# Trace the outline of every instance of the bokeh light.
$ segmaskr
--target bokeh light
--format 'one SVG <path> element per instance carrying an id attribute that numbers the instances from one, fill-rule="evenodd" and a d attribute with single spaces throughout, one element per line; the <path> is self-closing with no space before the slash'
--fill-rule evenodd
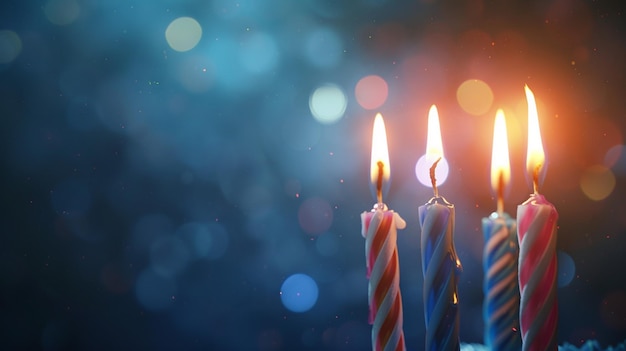
<path id="1" fill-rule="evenodd" d="M 305 312 L 311 309 L 316 304 L 318 297 L 318 287 L 316 282 L 310 276 L 300 273 L 289 276 L 283 283 L 280 290 L 281 301 L 286 308 L 293 312 Z"/>
<path id="2" fill-rule="evenodd" d="M 604 166 L 610 168 L 617 174 L 623 175 L 626 174 L 626 145 L 619 144 L 612 147 L 606 152 L 604 160 Z"/>
<path id="3" fill-rule="evenodd" d="M 184 269 L 189 260 L 189 251 L 181 239 L 178 238 L 171 235 L 169 235 L 157 239 L 151 246 L 150 253 L 150 257 L 152 269 L 158 274 L 167 277 L 174 277 Z"/>
<path id="4" fill-rule="evenodd" d="M 68 25 L 72 23 L 77 19 L 80 14 L 80 6 L 76 0 L 50 0 L 45 4 L 44 11 L 46 17 L 50 22 L 56 25 Z"/>
<path id="5" fill-rule="evenodd" d="M 157 274 L 150 269 L 144 269 L 135 282 L 135 295 L 138 301 L 142 306 L 151 311 L 161 311 L 170 309 L 175 300 L 175 296 L 178 290 L 176 282 L 174 279 Z"/>
<path id="6" fill-rule="evenodd" d="M 306 200 L 301 204 L 298 213 L 298 218 L 300 226 L 306 233 L 315 235 L 323 233 L 330 228 L 333 220 L 333 213 L 330 205 L 326 200 L 315 197 Z"/>
<path id="7" fill-rule="evenodd" d="M 329 27 L 319 27 L 312 30 L 307 36 L 304 42 L 304 53 L 306 58 L 312 65 L 323 68 L 327 68 L 337 65 L 341 59 L 343 43 L 336 31 Z"/>
<path id="8" fill-rule="evenodd" d="M 319 122 L 323 124 L 333 124 L 342 118 L 347 106 L 347 99 L 343 90 L 336 85 L 332 84 L 325 84 L 314 90 L 309 99 L 309 108 L 314 118 Z"/>
<path id="9" fill-rule="evenodd" d="M 355 96 L 358 103 L 364 108 L 370 110 L 376 109 L 383 105 L 387 98 L 388 94 L 388 84 L 382 77 L 375 75 L 369 75 L 359 80 L 356 85 L 355 90 Z"/>
<path id="10" fill-rule="evenodd" d="M 580 186 L 583 193 L 591 200 L 598 201 L 605 199 L 611 194 L 615 187 L 616 181 L 615 177 L 612 171 L 606 167 L 601 165 L 595 165 L 588 168 L 584 171 L 580 180 Z"/>
<path id="11" fill-rule="evenodd" d="M 325 256 L 333 256 L 338 253 L 339 249 L 339 245 L 337 237 L 332 233 L 326 233 L 317 237 L 316 244 L 316 248 L 320 255 Z"/>
<path id="12" fill-rule="evenodd" d="M 186 90 L 195 93 L 201 93 L 207 91 L 212 86 L 214 78 L 214 67 L 209 57 L 202 55 L 194 55 L 186 57 L 176 66 L 174 74 L 176 78 Z M 154 84 L 161 85 L 156 83 Z"/>
<path id="13" fill-rule="evenodd" d="M 274 70 L 278 63 L 279 59 L 279 51 L 275 39 L 266 33 L 258 32 L 253 33 L 242 41 L 239 56 L 242 67 L 252 74 L 259 74 L 268 72 Z"/>
<path id="14" fill-rule="evenodd" d="M 191 222 L 182 225 L 178 230 L 177 233 L 186 244 L 188 249 L 191 254 L 192 258 L 199 259 L 204 259 L 216 260 L 221 258 L 227 251 L 229 244 L 229 236 L 226 230 L 220 223 L 214 222 Z"/>
<path id="15" fill-rule="evenodd" d="M 20 53 L 22 49 L 22 42 L 19 36 L 16 32 L 9 30 L 0 30 L 0 64 L 6 64 L 11 62 L 17 58 Z"/>
<path id="16" fill-rule="evenodd" d="M 184 52 L 193 49 L 199 42 L 202 36 L 202 28 L 198 22 L 194 18 L 188 17 L 179 17 L 171 22 L 166 29 L 165 33 L 165 37 L 169 46 L 175 51 Z"/>
<path id="17" fill-rule="evenodd" d="M 494 97 L 492 90 L 488 84 L 481 80 L 477 79 L 469 79 L 460 84 L 456 91 L 457 101 L 463 110 L 472 115 L 479 116 L 488 112 L 492 105 Z"/>
<path id="18" fill-rule="evenodd" d="M 433 164 L 426 155 L 422 155 L 416 163 L 415 168 L 415 173 L 418 180 L 421 184 L 431 188 L 432 184 L 430 177 L 430 169 Z M 447 179 L 449 172 L 449 166 L 447 160 L 444 158 L 442 158 L 437 165 L 435 169 L 435 175 L 437 186 L 444 184 Z"/>
<path id="19" fill-rule="evenodd" d="M 557 283 L 559 288 L 565 287 L 569 285 L 573 279 L 576 273 L 576 268 L 575 263 L 572 257 L 568 254 L 562 251 L 558 251 L 557 254 L 558 270 Z"/>

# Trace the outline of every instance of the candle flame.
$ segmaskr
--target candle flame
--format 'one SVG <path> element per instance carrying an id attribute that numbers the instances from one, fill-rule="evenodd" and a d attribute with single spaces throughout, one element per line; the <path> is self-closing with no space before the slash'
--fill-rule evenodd
<path id="1" fill-rule="evenodd" d="M 372 184 L 376 185 L 378 198 L 381 196 L 382 186 L 383 182 L 389 181 L 390 175 L 389 157 L 386 131 L 382 115 L 378 113 L 375 118 L 374 123 L 372 139 L 371 168 L 370 177 Z"/>
<path id="2" fill-rule="evenodd" d="M 496 114 L 494 125 L 491 168 L 491 184 L 493 191 L 497 194 L 498 202 L 498 212 L 502 213 L 502 205 L 504 189 L 510 180 L 511 175 L 507 132 L 505 117 L 504 113 L 500 108 Z"/>
<path id="3" fill-rule="evenodd" d="M 429 111 L 428 120 L 427 142 L 426 153 L 426 157 L 427 161 L 431 164 L 435 162 L 440 158 L 444 158 L 441 133 L 439 120 L 438 111 L 435 105 L 432 105 Z"/>
<path id="4" fill-rule="evenodd" d="M 534 192 L 536 193 L 538 189 L 538 181 L 540 172 L 544 165 L 545 161 L 545 155 L 541 135 L 536 104 L 534 96 L 531 90 L 525 84 L 525 90 L 528 107 L 528 141 L 526 165 L 528 175 L 530 176 L 533 181 Z"/>

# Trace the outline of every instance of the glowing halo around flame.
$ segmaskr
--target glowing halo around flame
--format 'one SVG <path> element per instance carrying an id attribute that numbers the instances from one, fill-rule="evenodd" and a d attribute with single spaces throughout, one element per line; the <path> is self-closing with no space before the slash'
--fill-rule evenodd
<path id="1" fill-rule="evenodd" d="M 449 172 L 449 166 L 444 156 L 442 142 L 438 112 L 436 106 L 432 105 L 429 112 L 428 123 L 428 129 L 426 153 L 419 158 L 415 167 L 415 171 L 418 181 L 425 186 L 431 187 L 432 184 L 429 171 L 435 161 L 441 157 L 441 159 L 437 165 L 435 171 L 435 177 L 437 182 L 437 186 L 442 185 L 447 179 Z"/>

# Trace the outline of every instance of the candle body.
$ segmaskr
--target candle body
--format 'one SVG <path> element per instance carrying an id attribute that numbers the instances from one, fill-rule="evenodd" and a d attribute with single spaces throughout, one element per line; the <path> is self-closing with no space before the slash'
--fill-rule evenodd
<path id="1" fill-rule="evenodd" d="M 556 253 L 556 226 L 558 214 L 554 206 L 541 195 L 533 194 L 527 201 L 518 206 L 517 216 L 518 234 L 520 250 L 519 257 L 520 311 L 520 324 L 524 351 L 557 350 L 557 340 L 556 336 L 558 317 L 558 309 L 556 291 L 557 266 Z"/>
<path id="2" fill-rule="evenodd" d="M 483 317 L 485 324 L 484 342 L 491 350 L 505 351 L 521 349 L 521 340 L 519 330 L 519 304 L 518 267 L 518 240 L 516 234 L 516 222 L 507 214 L 492 213 L 490 217 L 482 219 L 482 226 L 485 243 L 483 254 L 483 267 L 484 273 L 483 290 L 484 294 Z"/>
<path id="3" fill-rule="evenodd" d="M 454 247 L 453 239 L 455 216 L 454 206 L 448 203 L 442 197 L 432 199 L 426 204 L 419 207 L 419 218 L 422 231 L 421 240 L 422 265 L 424 280 L 424 307 L 426 330 L 425 350 L 429 351 L 450 350 L 460 350 L 458 297 L 457 290 L 458 277 L 462 269 Z"/>
<path id="4" fill-rule="evenodd" d="M 399 282 L 399 267 L 397 245 L 397 229 L 403 229 L 406 225 L 405 221 L 396 213 L 385 208 L 378 208 L 371 212 L 365 212 L 361 214 L 362 228 L 362 234 L 366 240 L 365 250 L 367 267 L 369 306 L 370 310 L 369 323 L 373 325 L 372 330 L 372 350 L 377 351 L 405 351 L 405 345 L 403 331 L 403 320 L 402 303 Z"/>

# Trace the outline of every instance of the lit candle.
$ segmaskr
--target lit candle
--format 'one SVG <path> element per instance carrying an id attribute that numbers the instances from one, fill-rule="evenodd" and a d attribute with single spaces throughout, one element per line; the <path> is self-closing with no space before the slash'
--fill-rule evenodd
<path id="1" fill-rule="evenodd" d="M 498 110 L 495 117 L 492 153 L 491 174 L 491 185 L 497 197 L 497 210 L 488 217 L 482 219 L 482 226 L 485 243 L 483 254 L 484 279 L 483 284 L 484 299 L 483 308 L 483 317 L 485 324 L 484 342 L 492 350 L 504 351 L 511 350 L 520 350 L 521 342 L 518 330 L 519 324 L 519 296 L 517 264 L 518 254 L 518 246 L 515 221 L 503 210 L 504 189 L 510 178 L 510 166 L 505 117 L 502 110 Z"/>
<path id="2" fill-rule="evenodd" d="M 557 266 L 556 253 L 556 226 L 558 214 L 554 206 L 539 194 L 540 177 L 545 165 L 545 157 L 539 127 L 537 111 L 534 96 L 529 88 L 525 86 L 526 95 L 528 106 L 528 144 L 526 169 L 532 180 L 534 190 L 529 199 L 518 207 L 517 214 L 517 221 L 520 250 L 519 257 L 519 280 L 521 297 L 520 306 L 520 323 L 522 338 L 523 350 L 528 351 L 558 350 L 556 333 L 558 318 L 558 311 L 556 289 Z"/>
<path id="3" fill-rule="evenodd" d="M 423 289 L 426 332 L 425 350 L 429 351 L 438 350 L 460 350 L 458 297 L 457 290 L 458 276 L 462 269 L 454 247 L 453 238 L 455 218 L 455 211 L 454 206 L 446 201 L 443 197 L 439 196 L 435 176 L 435 169 L 439 161 L 443 159 L 443 151 L 437 109 L 433 104 L 429 112 L 426 159 L 431 161 L 430 175 L 434 196 L 424 205 L 419 207 L 418 211 L 421 229 L 421 248 L 424 283 Z"/>
<path id="4" fill-rule="evenodd" d="M 405 221 L 396 213 L 392 210 L 388 210 L 382 199 L 383 182 L 389 182 L 390 173 L 386 134 L 382 116 L 378 113 L 375 118 L 373 134 L 370 178 L 376 189 L 377 201 L 371 212 L 365 212 L 361 213 L 362 234 L 366 241 L 365 246 L 367 273 L 369 281 L 368 290 L 370 315 L 369 323 L 373 325 L 371 334 L 373 351 L 386 350 L 405 350 L 405 345 L 403 331 L 403 318 L 401 294 L 399 284 L 399 268 L 397 244 L 397 229 L 403 229 L 406 225 Z"/>

